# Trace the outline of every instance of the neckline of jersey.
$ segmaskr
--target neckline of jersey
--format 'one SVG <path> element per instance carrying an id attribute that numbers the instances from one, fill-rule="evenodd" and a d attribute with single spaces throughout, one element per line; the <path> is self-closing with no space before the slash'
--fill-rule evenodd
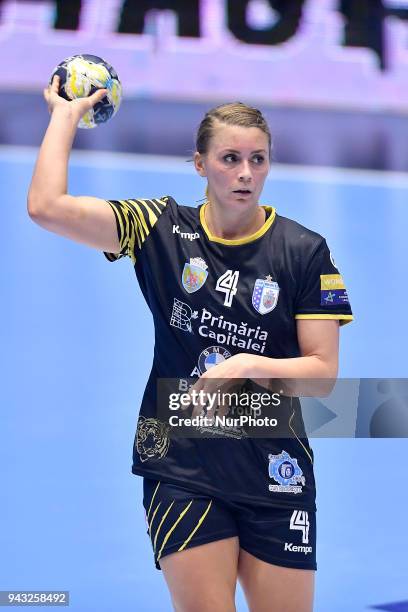
<path id="1" fill-rule="evenodd" d="M 208 203 L 207 201 L 200 207 L 200 222 L 208 239 L 212 242 L 216 242 L 224 245 L 235 246 L 253 242 L 265 234 L 273 223 L 276 215 L 276 211 L 274 207 L 266 205 L 261 205 L 265 210 L 270 213 L 264 224 L 254 233 L 238 239 L 226 239 L 219 237 L 213 235 L 210 231 L 205 220 L 205 209 Z"/>

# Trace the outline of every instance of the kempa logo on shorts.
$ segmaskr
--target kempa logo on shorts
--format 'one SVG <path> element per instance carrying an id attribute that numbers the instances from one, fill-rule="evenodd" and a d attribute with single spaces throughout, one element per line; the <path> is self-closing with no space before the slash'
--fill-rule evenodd
<path id="1" fill-rule="evenodd" d="M 301 531 L 302 533 L 302 544 L 309 544 L 309 531 L 310 525 L 308 513 L 307 511 L 299 510 L 294 510 L 291 516 L 289 526 L 290 530 Z M 302 546 L 296 545 L 290 542 L 285 542 L 284 550 L 286 551 L 298 553 L 303 553 L 306 555 L 312 553 L 312 546 Z"/>
<path id="2" fill-rule="evenodd" d="M 181 238 L 190 240 L 191 241 L 192 241 L 201 237 L 200 236 L 198 232 L 193 233 L 187 232 L 181 232 L 180 230 L 180 226 L 178 225 L 173 225 L 173 229 L 172 230 L 173 234 L 179 234 Z"/>
<path id="3" fill-rule="evenodd" d="M 284 549 L 285 551 L 294 552 L 300 552 L 305 554 L 306 555 L 312 553 L 312 547 L 310 546 L 301 546 L 295 545 L 292 543 L 285 542 L 285 546 Z"/>

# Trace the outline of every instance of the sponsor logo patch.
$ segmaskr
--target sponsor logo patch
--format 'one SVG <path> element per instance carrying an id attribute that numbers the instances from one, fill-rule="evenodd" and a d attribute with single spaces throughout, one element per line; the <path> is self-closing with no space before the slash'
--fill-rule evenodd
<path id="1" fill-rule="evenodd" d="M 248 327 L 248 323 L 244 321 L 237 323 L 226 318 L 222 315 L 216 316 L 206 308 L 199 310 L 194 310 L 186 303 L 181 300 L 174 298 L 172 310 L 170 318 L 170 326 L 192 333 L 198 332 L 200 336 L 214 342 L 218 345 L 224 345 L 262 354 L 264 353 L 269 332 L 259 326 L 255 327 Z"/>
<path id="2" fill-rule="evenodd" d="M 338 274 L 328 274 L 320 276 L 321 294 L 321 305 L 325 306 L 329 305 L 340 305 L 349 304 L 348 296 L 342 276 Z"/>
<path id="3" fill-rule="evenodd" d="M 198 316 L 198 311 L 193 311 L 189 305 L 182 301 L 176 298 L 174 298 L 173 306 L 170 321 L 170 325 L 184 331 L 188 332 L 193 333 L 191 321 L 192 319 L 196 319 Z"/>
<path id="4" fill-rule="evenodd" d="M 198 359 L 198 364 L 201 374 L 218 364 L 221 363 L 230 357 L 231 357 L 231 353 L 222 347 L 218 346 L 210 346 L 202 351 Z"/>

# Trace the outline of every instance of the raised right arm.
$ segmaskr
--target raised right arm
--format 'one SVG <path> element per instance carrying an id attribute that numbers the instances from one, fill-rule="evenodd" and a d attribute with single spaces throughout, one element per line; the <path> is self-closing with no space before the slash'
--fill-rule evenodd
<path id="1" fill-rule="evenodd" d="M 106 94 L 106 90 L 99 90 L 89 97 L 68 102 L 58 95 L 58 77 L 55 77 L 51 86 L 43 92 L 51 113 L 51 119 L 42 143 L 40 149 L 28 195 L 28 212 L 33 221 L 48 230 L 100 250 L 115 253 L 120 250 L 115 216 L 113 210 L 105 200 L 87 196 L 72 196 L 67 193 L 67 181 L 69 156 L 80 117 Z"/>

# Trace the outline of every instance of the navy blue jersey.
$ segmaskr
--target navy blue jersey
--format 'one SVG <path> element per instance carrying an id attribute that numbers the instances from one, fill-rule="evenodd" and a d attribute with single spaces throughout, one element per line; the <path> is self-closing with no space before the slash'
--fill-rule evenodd
<path id="1" fill-rule="evenodd" d="M 313 454 L 306 437 L 298 400 L 285 404 L 285 417 L 293 434 L 291 438 L 250 438 L 230 437 L 211 439 L 171 437 L 167 423 L 158 418 L 157 380 L 162 379 L 185 379 L 198 377 L 209 368 L 237 353 L 247 353 L 275 358 L 300 357 L 295 319 L 335 319 L 345 323 L 353 319 L 342 277 L 335 266 L 324 238 L 295 222 L 277 214 L 274 208 L 265 205 L 266 221 L 256 233 L 241 239 L 229 240 L 212 236 L 205 221 L 206 203 L 197 208 L 178 205 L 172 197 L 166 196 L 158 199 L 109 201 L 116 218 L 120 248 L 119 254 L 104 253 L 110 262 L 127 255 L 132 259 L 139 284 L 154 319 L 155 335 L 154 360 L 142 402 L 134 446 L 132 472 L 154 479 L 188 484 L 190 488 L 239 500 L 256 500 L 260 503 L 315 509 L 315 492 L 313 470 Z"/>

